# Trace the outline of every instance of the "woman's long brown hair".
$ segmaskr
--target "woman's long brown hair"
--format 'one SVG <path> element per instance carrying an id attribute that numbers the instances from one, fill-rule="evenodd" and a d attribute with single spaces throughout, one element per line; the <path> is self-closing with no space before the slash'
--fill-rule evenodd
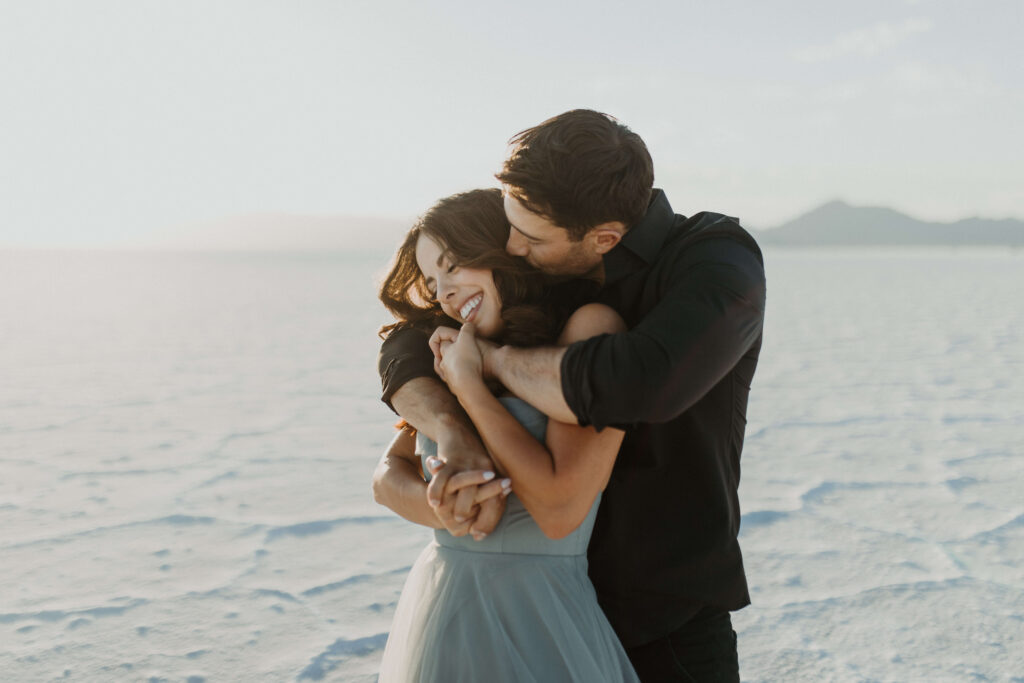
<path id="1" fill-rule="evenodd" d="M 396 317 L 397 321 L 382 328 L 379 335 L 383 338 L 398 328 L 410 326 L 430 331 L 440 325 L 459 326 L 457 322 L 444 314 L 438 302 L 431 296 L 415 258 L 416 243 L 421 236 L 429 237 L 447 252 L 451 261 L 461 267 L 488 269 L 492 271 L 496 289 L 501 299 L 504 328 L 498 341 L 519 346 L 529 346 L 551 342 L 557 335 L 559 322 L 553 310 L 543 304 L 543 276 L 522 258 L 510 255 L 505 250 L 510 228 L 504 213 L 501 191 L 497 189 L 481 189 L 453 195 L 437 202 L 410 230 L 395 255 L 389 272 L 379 290 L 379 299 Z"/>

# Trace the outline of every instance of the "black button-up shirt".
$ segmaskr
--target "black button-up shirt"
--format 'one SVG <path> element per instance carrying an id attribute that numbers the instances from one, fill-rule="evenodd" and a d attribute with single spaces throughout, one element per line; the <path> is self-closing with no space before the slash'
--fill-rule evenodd
<path id="1" fill-rule="evenodd" d="M 575 343 L 566 350 L 561 369 L 563 395 L 582 425 L 623 427 L 628 430 L 603 499 L 588 553 L 590 574 L 602 606 L 626 647 L 649 642 L 676 630 L 704 606 L 733 610 L 750 603 L 737 537 L 741 518 L 737 493 L 748 396 L 760 348 L 765 302 L 764 262 L 755 241 L 730 217 L 704 212 L 688 218 L 674 214 L 663 192 L 655 190 L 647 213 L 604 258 L 605 282 L 596 299 L 611 306 L 624 317 L 629 331 Z M 424 335 L 413 330 L 393 335 L 381 346 L 380 365 L 385 402 L 410 378 L 434 374 Z"/>

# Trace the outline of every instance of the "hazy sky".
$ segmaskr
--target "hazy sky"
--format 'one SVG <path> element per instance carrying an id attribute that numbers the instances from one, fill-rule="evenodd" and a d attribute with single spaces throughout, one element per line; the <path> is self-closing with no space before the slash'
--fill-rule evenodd
<path id="1" fill-rule="evenodd" d="M 770 227 L 831 198 L 901 209 L 925 219 L 951 220 L 971 215 L 1024 217 L 1024 20 L 1021 0 L 714 2 L 388 1 L 140 0 L 0 0 L 0 244 L 99 245 L 139 239 L 174 226 L 242 213 L 276 211 L 310 214 L 414 216 L 440 196 L 477 186 L 491 186 L 509 135 L 569 108 L 588 107 L 612 113 L 646 139 L 655 161 L 656 179 L 680 214 L 709 209 L 739 216 L 752 227 Z"/>

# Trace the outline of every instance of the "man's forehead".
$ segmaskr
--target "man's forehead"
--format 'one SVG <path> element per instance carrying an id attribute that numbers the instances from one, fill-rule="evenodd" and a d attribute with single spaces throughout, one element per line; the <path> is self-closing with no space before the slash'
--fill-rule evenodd
<path id="1" fill-rule="evenodd" d="M 557 240 L 564 235 L 568 236 L 568 231 L 554 224 L 550 219 L 527 208 L 522 202 L 511 195 L 506 195 L 506 215 L 513 230 L 534 241 L 546 241 Z"/>

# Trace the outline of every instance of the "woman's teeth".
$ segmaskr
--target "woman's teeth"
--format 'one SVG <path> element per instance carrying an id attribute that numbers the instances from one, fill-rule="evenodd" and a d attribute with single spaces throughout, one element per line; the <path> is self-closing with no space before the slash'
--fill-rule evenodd
<path id="1" fill-rule="evenodd" d="M 479 294 L 470 299 L 460 310 L 460 317 L 464 320 L 466 320 L 470 314 L 477 308 L 482 301 L 483 295 Z"/>

